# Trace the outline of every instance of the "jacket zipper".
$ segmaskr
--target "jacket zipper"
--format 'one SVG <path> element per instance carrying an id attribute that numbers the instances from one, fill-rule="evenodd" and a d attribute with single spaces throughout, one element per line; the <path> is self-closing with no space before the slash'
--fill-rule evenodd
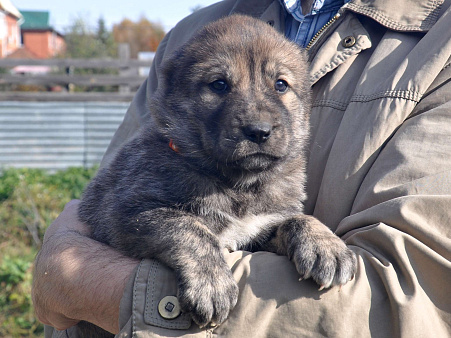
<path id="1" fill-rule="evenodd" d="M 334 23 L 340 18 L 341 14 L 339 13 L 337 13 L 314 35 L 308 44 L 305 49 L 308 51 L 314 44 L 318 39 L 324 32 L 326 30 Z"/>

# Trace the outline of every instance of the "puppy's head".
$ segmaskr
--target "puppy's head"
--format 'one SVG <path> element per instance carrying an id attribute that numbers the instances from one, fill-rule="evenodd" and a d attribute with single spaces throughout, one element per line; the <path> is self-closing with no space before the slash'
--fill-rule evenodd
<path id="1" fill-rule="evenodd" d="M 236 15 L 219 20 L 204 27 L 162 66 L 162 74 L 155 102 L 156 108 L 153 112 L 164 135 L 175 143 L 180 150 L 180 155 L 189 157 L 205 168 L 215 168 L 227 176 L 257 175 L 300 155 L 305 143 L 308 132 L 309 88 L 306 58 L 303 51 L 295 44 L 287 40 L 266 23 L 246 16 Z"/>

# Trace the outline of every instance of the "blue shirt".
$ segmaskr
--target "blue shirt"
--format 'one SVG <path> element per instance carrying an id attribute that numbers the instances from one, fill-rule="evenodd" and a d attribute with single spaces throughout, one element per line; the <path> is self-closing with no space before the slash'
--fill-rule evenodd
<path id="1" fill-rule="evenodd" d="M 314 0 L 310 13 L 302 14 L 301 3 L 302 0 L 280 0 L 287 11 L 285 33 L 286 37 L 297 43 L 302 47 L 306 47 L 315 34 L 328 22 L 329 22 L 343 5 L 350 0 Z"/>

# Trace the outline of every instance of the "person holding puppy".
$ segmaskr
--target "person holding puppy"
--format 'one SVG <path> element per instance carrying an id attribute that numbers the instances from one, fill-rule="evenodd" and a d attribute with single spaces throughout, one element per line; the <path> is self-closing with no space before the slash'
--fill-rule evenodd
<path id="1" fill-rule="evenodd" d="M 46 336 L 71 335 L 71 327 L 81 320 L 89 321 L 121 337 L 135 334 L 139 336 L 214 335 L 237 337 L 251 335 L 257 337 L 273 336 L 288 337 L 316 336 L 359 337 L 415 336 L 442 337 L 451 335 L 451 299 L 448 292 L 451 281 L 451 87 L 451 1 L 361 0 L 303 2 L 268 0 L 225 0 L 195 13 L 180 22 L 161 43 L 148 78 L 136 95 L 104 158 L 102 166 L 107 164 L 120 146 L 135 133 L 147 118 L 147 102 L 158 86 L 159 68 L 163 60 L 190 38 L 192 34 L 207 23 L 233 13 L 247 14 L 262 19 L 308 50 L 312 90 L 311 135 L 309 149 L 306 213 L 314 215 L 340 236 L 357 256 L 358 266 L 355 278 L 341 288 L 320 291 L 310 280 L 298 281 L 296 271 L 287 258 L 266 252 L 251 253 L 242 251 L 223 253 L 240 288 L 238 302 L 227 320 L 219 326 L 202 329 L 177 312 L 176 285 L 172 271 L 153 260 L 138 261 L 121 255 L 114 250 L 90 239 L 88 229 L 77 220 L 77 201 L 71 202 L 47 231 L 42 249 L 36 261 L 33 297 L 38 319 L 61 332 L 46 326 Z"/>

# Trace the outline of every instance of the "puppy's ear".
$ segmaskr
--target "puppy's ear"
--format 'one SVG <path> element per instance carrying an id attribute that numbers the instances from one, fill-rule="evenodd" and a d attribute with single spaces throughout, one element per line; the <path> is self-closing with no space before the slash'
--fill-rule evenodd
<path id="1" fill-rule="evenodd" d="M 191 61 L 191 57 L 185 52 L 186 45 L 177 51 L 170 55 L 162 64 L 160 71 L 159 81 L 159 85 L 165 94 L 170 94 L 175 89 L 180 87 L 181 82 L 186 78 L 186 74 L 190 65 L 194 61 Z"/>
<path id="2" fill-rule="evenodd" d="M 174 56 L 172 56 L 172 57 L 168 59 L 162 64 L 158 80 L 159 84 L 159 90 L 163 90 L 161 91 L 166 92 L 177 82 L 175 81 L 177 69 L 176 62 Z"/>

